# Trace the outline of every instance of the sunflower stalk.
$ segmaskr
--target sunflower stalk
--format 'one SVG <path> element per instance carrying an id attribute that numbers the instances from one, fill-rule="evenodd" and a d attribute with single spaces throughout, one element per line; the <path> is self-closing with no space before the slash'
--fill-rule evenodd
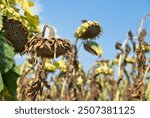
<path id="1" fill-rule="evenodd" d="M 118 77 L 117 75 L 119 81 L 120 78 L 121 72 L 121 66 L 123 55 L 123 51 L 119 57 L 118 66 Z M 124 41 L 122 47 L 120 48 L 124 49 L 124 48 L 127 43 L 129 39 L 129 37 L 127 37 Z"/>
<path id="2" fill-rule="evenodd" d="M 150 70 L 150 66 L 149 65 L 146 69 L 144 76 L 144 80 L 143 78 L 144 86 L 145 84 L 147 75 L 149 70 Z"/>
<path id="3" fill-rule="evenodd" d="M 150 16 L 150 13 L 147 13 L 142 19 L 140 25 L 138 29 L 138 36 L 142 30 L 143 25 L 147 17 Z"/>
<path id="4" fill-rule="evenodd" d="M 118 66 L 118 73 L 117 77 L 118 77 L 116 85 L 116 88 L 118 88 L 123 75 L 121 74 L 123 74 L 122 71 L 122 62 L 123 54 L 124 54 L 122 51 L 119 57 Z M 116 94 L 114 100 L 117 101 L 119 100 L 120 91 L 121 90 L 117 89 Z M 122 47 L 121 45 L 121 49 L 125 49 L 124 48 L 126 45 L 129 39 L 129 37 L 127 37 L 124 41 Z"/>

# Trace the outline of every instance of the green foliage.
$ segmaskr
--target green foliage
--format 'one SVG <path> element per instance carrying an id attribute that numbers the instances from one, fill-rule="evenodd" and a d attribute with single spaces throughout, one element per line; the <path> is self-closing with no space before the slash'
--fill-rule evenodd
<path id="1" fill-rule="evenodd" d="M 3 90 L 4 86 L 4 85 L 1 73 L 0 71 L 0 92 Z"/>
<path id="2" fill-rule="evenodd" d="M 31 7 L 35 4 L 33 2 L 26 0 L 16 0 L 17 3 L 21 6 L 24 11 L 24 16 L 25 14 L 26 18 L 30 24 L 30 25 L 32 28 L 33 31 L 35 27 L 35 30 L 36 28 L 35 32 L 38 32 L 40 28 L 38 16 L 34 15 L 30 10 L 30 6 Z"/>
<path id="3" fill-rule="evenodd" d="M 1 56 L 0 61 L 0 93 L 2 89 L 4 94 L 5 92 L 4 86 L 7 87 L 9 92 L 10 92 L 11 98 L 8 99 L 10 100 L 14 100 L 14 98 L 16 95 L 17 84 L 16 83 L 18 76 L 18 75 L 14 68 L 14 53 L 13 49 L 14 51 L 13 47 L 12 47 L 9 45 L 8 44 L 5 40 L 4 35 L 4 33 L 0 32 L 0 58 Z M 9 96 L 5 96 L 8 101 L 7 97 Z"/>
<path id="4" fill-rule="evenodd" d="M 10 19 L 18 20 L 19 21 L 26 27 L 27 27 L 28 33 L 29 35 L 27 36 L 31 37 L 33 34 L 34 33 L 39 32 L 40 28 L 40 26 L 38 16 L 34 15 L 30 10 L 30 7 L 34 6 L 34 4 L 32 1 L 24 0 L 10 0 L 8 1 L 4 0 L 0 0 L 0 58 L 0 93 L 5 99 L 6 100 L 14 100 L 16 99 L 17 91 L 16 93 L 17 87 L 17 79 L 19 76 L 19 75 L 15 68 L 14 57 L 14 48 L 10 45 L 8 43 L 5 38 L 5 31 L 1 31 L 3 26 L 3 16 L 7 16 Z M 24 13 L 25 14 L 21 15 L 18 8 L 17 9 L 17 5 L 21 5 L 19 6 L 23 9 Z"/>
<path id="5" fill-rule="evenodd" d="M 69 53 L 63 54 L 63 58 L 61 60 L 53 62 L 52 60 L 46 59 L 45 52 L 47 51 L 42 51 L 43 56 L 37 55 L 41 58 L 37 58 L 32 52 L 31 58 L 26 60 L 24 64 L 20 67 L 20 71 L 21 75 L 19 75 L 14 60 L 14 48 L 9 44 L 5 35 L 7 30 L 2 30 L 5 25 L 3 21 L 3 16 L 7 16 L 9 20 L 10 19 L 14 19 L 14 21 L 19 21 L 23 26 L 27 28 L 29 40 L 33 34 L 39 32 L 40 28 L 40 24 L 38 16 L 33 14 L 29 8 L 34 6 L 34 2 L 27 0 L 0 0 L 0 99 L 3 100 L 70 100 L 146 100 L 150 100 L 150 81 L 145 93 L 145 89 L 147 84 L 145 80 L 148 79 L 146 72 L 145 77 L 145 79 L 141 79 L 145 72 L 145 67 L 147 67 L 147 58 L 145 54 L 147 52 L 149 52 L 150 48 L 149 44 L 143 46 L 142 44 L 146 35 L 139 35 L 139 40 L 135 43 L 133 39 L 132 32 L 129 36 L 131 42 L 134 48 L 132 49 L 126 45 L 128 40 L 125 40 L 125 43 L 119 45 L 120 52 L 116 56 L 116 58 L 112 61 L 98 58 L 98 60 L 92 66 L 88 72 L 85 72 L 78 59 L 78 54 L 77 43 L 78 39 L 83 39 L 82 43 L 84 47 L 84 49 L 90 53 L 99 57 L 102 56 L 102 49 L 97 42 L 91 41 L 99 36 L 102 32 L 102 28 L 98 22 L 93 21 L 89 21 L 83 20 L 81 26 L 76 30 L 75 34 L 76 40 L 75 45 L 67 47 L 66 45 L 63 45 L 54 39 L 55 43 L 48 41 L 51 45 L 42 46 L 40 45 L 45 43 L 44 41 L 38 43 L 38 47 L 41 46 L 42 49 L 49 48 L 56 54 L 57 51 L 55 47 L 61 46 L 67 50 L 73 50 Z M 114 78 L 115 74 L 114 68 L 118 66 L 118 75 L 119 75 L 117 79 Z M 41 33 L 36 35 L 36 41 L 44 39 L 38 37 Z M 36 42 L 35 43 L 31 41 L 29 48 L 34 47 Z M 18 4 L 24 12 L 20 15 L 20 9 L 17 8 Z M 133 57 L 130 57 L 129 52 L 132 51 Z M 128 65 L 129 63 L 132 69 L 128 70 Z M 60 52 L 64 52 L 59 48 L 58 48 Z M 18 77 L 20 79 L 17 84 Z M 138 47 L 135 46 L 138 42 Z M 37 47 L 36 51 L 39 51 Z M 49 79 L 48 81 L 45 79 Z M 13 32 L 14 30 L 10 31 Z"/>
<path id="6" fill-rule="evenodd" d="M 102 49 L 101 48 L 96 42 L 92 41 L 87 41 L 89 42 L 84 43 L 84 49 L 90 53 L 94 55 L 101 56 L 102 54 Z"/>
<path id="7" fill-rule="evenodd" d="M 2 29 L 3 25 L 2 19 L 2 15 L 0 11 L 0 31 Z"/>
<path id="8" fill-rule="evenodd" d="M 149 82 L 145 95 L 145 99 L 148 101 L 150 101 L 150 82 Z"/>
<path id="9" fill-rule="evenodd" d="M 0 58 L 1 56 L 0 61 L 0 94 L 2 90 L 2 95 L 4 96 L 5 100 L 15 100 L 16 96 L 17 82 L 18 74 L 16 70 L 15 71 L 14 60 L 14 51 L 13 47 L 12 47 L 7 43 L 5 39 L 4 34 L 3 32 L 0 32 Z M 5 93 L 9 93 L 10 94 L 5 94 Z"/>
<path id="10" fill-rule="evenodd" d="M 30 10 L 30 9 L 29 5 L 28 0 L 16 0 L 17 3 L 21 6 L 24 11 L 29 13 L 32 14 Z"/>
<path id="11" fill-rule="evenodd" d="M 17 71 L 16 67 L 12 67 L 14 68 L 11 68 L 8 72 L 3 74 L 3 78 L 4 84 L 7 89 L 7 90 L 9 93 L 9 95 L 4 96 L 5 98 L 5 100 L 16 100 L 17 90 L 17 80 L 19 76 L 19 75 Z"/>
<path id="12" fill-rule="evenodd" d="M 0 4 L 2 4 L 6 5 L 6 0 L 0 0 Z"/>
<path id="13" fill-rule="evenodd" d="M 7 4 L 5 4 L 2 2 L 0 3 L 0 7 L 2 14 L 2 15 L 6 16 L 11 19 L 14 19 L 19 21 L 26 27 L 27 27 L 28 32 L 29 36 L 29 37 L 33 35 L 33 33 L 36 33 L 40 31 L 40 24 L 38 16 L 33 14 L 30 10 L 30 6 L 31 8 L 34 4 L 33 2 L 26 0 L 9 0 L 11 1 L 7 2 Z M 20 14 L 19 9 L 15 6 L 18 5 L 23 9 L 23 13 L 25 14 L 22 15 Z"/>
<path id="14" fill-rule="evenodd" d="M 11 69 L 14 63 L 14 51 L 13 47 L 10 46 L 5 40 L 4 33 L 2 32 L 0 32 L 0 58 L 1 56 L 0 61 L 0 71 L 1 73 L 5 73 L 8 72 L 9 69 Z"/>
<path id="15" fill-rule="evenodd" d="M 29 7 L 33 7 L 34 6 L 34 2 L 30 1 L 28 1 Z"/>

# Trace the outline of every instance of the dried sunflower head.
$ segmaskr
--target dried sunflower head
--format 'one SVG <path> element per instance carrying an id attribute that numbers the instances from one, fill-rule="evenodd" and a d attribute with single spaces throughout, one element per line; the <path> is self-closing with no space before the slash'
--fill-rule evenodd
<path id="1" fill-rule="evenodd" d="M 55 56 L 57 57 L 63 55 L 67 53 L 72 53 L 72 47 L 69 41 L 64 39 L 58 38 L 53 38 L 47 39 L 42 37 L 38 37 L 38 35 L 35 36 L 30 40 L 28 42 L 25 47 L 26 47 L 25 50 L 27 52 L 31 53 L 35 53 L 39 56 L 49 58 L 54 58 Z"/>
<path id="2" fill-rule="evenodd" d="M 18 21 L 13 19 L 9 19 L 7 16 L 3 16 L 3 29 L 5 30 L 6 34 L 6 38 L 9 43 L 11 43 L 14 48 L 16 53 L 20 53 L 24 51 L 25 45 L 28 40 L 28 38 L 27 40 L 28 34 L 27 29 L 23 26 L 21 22 Z"/>
<path id="3" fill-rule="evenodd" d="M 91 39 L 91 40 L 96 38 L 97 36 L 101 34 L 102 30 L 102 28 L 99 24 L 98 22 L 94 21 L 88 21 L 84 20 L 81 22 L 83 22 L 81 26 L 79 26 L 75 32 L 75 37 L 78 39 L 83 39 L 84 40 Z"/>

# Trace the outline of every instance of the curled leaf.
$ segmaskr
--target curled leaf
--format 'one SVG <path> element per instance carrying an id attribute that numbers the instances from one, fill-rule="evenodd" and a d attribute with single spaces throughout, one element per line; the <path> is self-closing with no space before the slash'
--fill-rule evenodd
<path id="1" fill-rule="evenodd" d="M 133 40 L 133 34 L 131 30 L 128 32 L 128 36 L 130 37 L 130 40 Z"/>
<path id="2" fill-rule="evenodd" d="M 121 49 L 122 45 L 120 42 L 116 42 L 115 47 L 116 49 L 120 49 L 121 51 L 122 47 Z"/>
<path id="3" fill-rule="evenodd" d="M 89 42 L 84 43 L 84 49 L 90 53 L 94 55 L 96 55 L 100 57 L 102 54 L 102 49 L 101 48 L 96 42 L 92 41 L 87 41 Z"/>

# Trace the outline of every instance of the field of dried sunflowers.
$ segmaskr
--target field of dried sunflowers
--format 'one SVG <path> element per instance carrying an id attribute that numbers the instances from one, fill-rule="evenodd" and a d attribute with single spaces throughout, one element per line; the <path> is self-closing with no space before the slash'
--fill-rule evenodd
<path id="1" fill-rule="evenodd" d="M 25 5 L 19 0 L 14 1 L 12 0 L 7 1 L 1 0 L 0 3 L 0 72 L 0 100 L 16 100 L 23 101 L 27 100 L 31 101 L 40 100 L 38 101 L 55 100 L 76 100 L 80 101 L 84 100 L 95 101 L 99 100 L 102 101 L 106 100 L 113 101 L 124 100 L 128 101 L 135 100 L 142 100 L 140 101 L 150 100 L 150 94 L 149 73 L 150 67 L 149 62 L 150 60 L 147 55 L 150 50 L 150 45 L 145 40 L 147 33 L 146 29 L 143 28 L 144 21 L 150 14 L 144 16 L 139 27 L 137 36 L 133 35 L 131 30 L 123 43 L 117 42 L 115 46 L 118 52 L 113 60 L 99 58 L 102 56 L 102 49 L 95 41 L 102 33 L 102 26 L 98 22 L 83 20 L 81 25 L 76 30 L 74 35 L 76 40 L 74 44 L 71 44 L 68 39 L 56 38 L 54 29 L 49 25 L 44 25 L 42 33 L 40 30 L 40 25 L 38 17 L 32 13 L 29 9 L 33 4 L 30 2 L 26 1 Z M 81 45 L 89 53 L 98 57 L 97 61 L 93 64 L 88 72 L 83 69 L 82 65 L 78 59 L 79 53 L 78 40 L 82 41 Z M 14 56 L 17 52 L 21 55 L 27 55 L 27 60 L 21 65 L 15 65 Z M 16 4 L 20 5 L 24 11 L 23 15 L 18 12 L 20 11 L 16 8 Z M 49 37 L 45 39 L 45 32 L 47 28 L 49 32 Z"/>

